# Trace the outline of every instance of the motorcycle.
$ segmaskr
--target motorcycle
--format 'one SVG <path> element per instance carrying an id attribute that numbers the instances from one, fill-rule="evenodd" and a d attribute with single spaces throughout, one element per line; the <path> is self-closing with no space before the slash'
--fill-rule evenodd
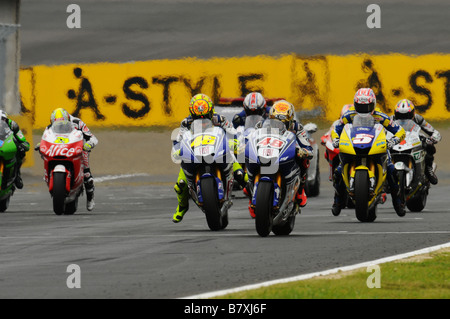
<path id="1" fill-rule="evenodd" d="M 400 190 L 400 194 L 404 194 L 407 208 L 413 212 L 420 212 L 425 208 L 430 186 L 429 182 L 425 175 L 425 158 L 426 152 L 423 143 L 426 143 L 426 137 L 421 134 L 421 127 L 411 120 L 397 120 L 397 123 L 405 129 L 406 133 L 405 139 L 390 150 L 391 157 L 396 169 L 398 177 Z M 433 164 L 433 169 L 436 170 L 436 164 Z"/>
<path id="2" fill-rule="evenodd" d="M 357 219 L 362 222 L 373 222 L 376 218 L 376 209 L 378 204 L 382 201 L 382 197 L 387 174 L 387 149 L 386 134 L 383 126 L 379 123 L 375 123 L 373 117 L 363 117 L 357 114 L 353 120 L 353 124 L 346 124 L 340 136 L 339 150 L 340 161 L 344 163 L 342 172 L 343 182 L 345 183 L 348 195 L 354 204 Z"/>
<path id="3" fill-rule="evenodd" d="M 83 136 L 81 132 L 73 128 L 71 122 L 63 121 L 65 122 L 56 122 L 50 127 L 45 129 L 38 149 L 44 162 L 44 179 L 48 186 L 53 202 L 53 210 L 56 215 L 60 215 L 64 214 L 69 215 L 73 214 L 77 211 L 79 197 L 83 194 L 84 168 L 82 159 L 83 143 Z"/>
<path id="4" fill-rule="evenodd" d="M 319 148 L 317 143 L 312 135 L 313 133 L 317 132 L 317 125 L 313 123 L 307 123 L 304 127 L 304 129 L 310 142 L 310 144 L 313 149 L 313 158 L 309 161 L 309 165 L 307 173 L 307 178 L 305 186 L 305 192 L 308 197 L 315 197 L 319 195 L 320 191 L 320 175 L 319 158 L 318 154 L 319 152 Z"/>
<path id="5" fill-rule="evenodd" d="M 14 135 L 10 128 L 4 121 L 0 121 L 0 212 L 5 212 L 8 208 L 11 196 L 13 196 L 15 190 L 15 186 L 14 182 L 16 178 L 17 172 L 17 167 L 16 154 L 18 150 L 14 141 Z"/>
<path id="6" fill-rule="evenodd" d="M 245 152 L 247 169 L 254 178 L 254 184 L 252 194 L 251 204 L 255 212 L 255 225 L 257 233 L 262 237 L 266 237 L 272 232 L 276 235 L 287 235 L 291 233 L 295 224 L 296 214 L 300 212 L 300 207 L 295 204 L 295 197 L 301 182 L 300 167 L 296 161 L 296 136 L 285 128 L 284 123 L 276 119 L 266 119 L 263 124 L 262 128 L 255 130 L 249 137 Z"/>
<path id="7" fill-rule="evenodd" d="M 228 224 L 228 211 L 232 204 L 231 199 L 234 179 L 232 166 L 235 158 L 230 149 L 227 135 L 222 128 L 214 126 L 210 119 L 196 119 L 191 126 L 191 130 L 184 133 L 180 144 L 180 153 L 181 166 L 186 176 L 190 196 L 196 204 L 206 216 L 207 223 L 209 228 L 214 231 L 226 228 Z"/>

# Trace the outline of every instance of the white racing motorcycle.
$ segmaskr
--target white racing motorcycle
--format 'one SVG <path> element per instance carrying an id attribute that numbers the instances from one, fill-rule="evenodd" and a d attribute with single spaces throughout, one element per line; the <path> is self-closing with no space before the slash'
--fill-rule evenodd
<path id="1" fill-rule="evenodd" d="M 390 153 L 398 175 L 400 191 L 401 196 L 405 196 L 406 204 L 407 208 L 413 212 L 420 212 L 425 208 L 430 186 L 430 184 L 425 174 L 425 158 L 426 152 L 423 146 L 427 138 L 421 134 L 421 127 L 411 120 L 397 120 L 397 123 L 405 129 L 406 133 L 405 139 L 400 143 L 396 145 L 391 149 Z M 436 170 L 436 164 L 433 164 L 433 170 Z"/>

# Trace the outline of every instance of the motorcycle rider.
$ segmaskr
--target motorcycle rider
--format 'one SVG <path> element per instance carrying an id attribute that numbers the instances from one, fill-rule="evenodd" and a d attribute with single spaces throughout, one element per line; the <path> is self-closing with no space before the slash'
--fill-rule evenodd
<path id="1" fill-rule="evenodd" d="M 384 128 L 394 135 L 391 139 L 387 141 L 387 150 L 389 150 L 395 145 L 401 142 L 406 136 L 405 130 L 378 108 L 376 108 L 376 97 L 372 89 L 368 88 L 361 88 L 355 93 L 353 106 L 341 118 L 339 123 L 332 132 L 333 146 L 339 148 L 339 139 L 345 124 L 352 123 L 354 116 L 359 115 L 364 117 L 371 116 L 378 122 L 384 126 Z M 391 160 L 389 152 L 387 152 L 388 156 L 387 161 L 387 180 L 391 190 L 391 194 L 394 208 L 398 216 L 404 216 L 406 212 L 404 203 L 398 193 L 399 189 L 398 181 L 394 166 Z M 338 216 L 344 206 L 342 195 L 345 191 L 345 185 L 342 179 L 342 171 L 344 163 L 341 162 L 334 172 L 334 179 L 333 184 L 335 191 L 334 202 L 332 206 L 332 212 L 334 216 Z"/>
<path id="2" fill-rule="evenodd" d="M 271 108 L 269 114 L 268 119 L 277 119 L 284 123 L 287 130 L 295 134 L 297 143 L 296 148 L 296 161 L 300 168 L 301 182 L 296 195 L 296 204 L 303 208 L 307 203 L 307 197 L 304 189 L 306 181 L 307 169 L 309 166 L 309 161 L 313 156 L 313 150 L 303 126 L 294 119 L 295 111 L 293 104 L 285 100 L 276 101 Z M 251 195 L 253 188 L 254 177 L 249 173 L 248 183 L 246 187 L 246 195 L 251 199 Z M 249 204 L 249 211 L 252 217 L 255 217 L 254 209 Z M 264 120 L 256 124 L 255 129 L 262 128 Z"/>
<path id="3" fill-rule="evenodd" d="M 178 157 L 180 150 L 180 142 L 185 132 L 189 131 L 194 120 L 199 119 L 210 119 L 214 125 L 223 128 L 228 133 L 234 136 L 236 135 L 236 131 L 228 120 L 222 115 L 215 113 L 214 109 L 214 105 L 210 97 L 201 93 L 192 97 L 189 108 L 190 115 L 181 121 L 180 129 L 174 142 L 174 151 L 171 156 L 175 159 Z M 178 205 L 175 213 L 173 216 L 173 222 L 177 223 L 181 221 L 189 208 L 189 198 L 187 180 L 184 172 L 181 167 L 174 189 L 177 195 Z M 234 158 L 233 167 L 234 179 L 237 180 L 240 185 L 244 184 L 244 172 L 240 164 Z M 230 141 L 230 148 L 238 149 L 238 141 L 234 139 Z"/>
<path id="4" fill-rule="evenodd" d="M 84 185 L 86 190 L 87 202 L 86 206 L 88 211 L 92 211 L 95 206 L 94 197 L 94 180 L 90 170 L 89 161 L 89 154 L 93 148 L 98 144 L 98 140 L 92 133 L 84 122 L 80 119 L 69 114 L 65 109 L 61 108 L 57 108 L 52 112 L 50 122 L 52 123 L 47 127 L 50 128 L 55 122 L 62 121 L 70 121 L 74 129 L 79 130 L 83 134 L 84 144 L 83 149 L 84 179 Z"/>
<path id="5" fill-rule="evenodd" d="M 270 110 L 265 99 L 261 93 L 257 92 L 253 92 L 246 95 L 243 102 L 243 108 L 245 109 L 238 113 L 234 116 L 232 121 L 234 128 L 238 128 L 240 126 L 244 126 L 245 124 L 246 117 L 252 115 L 260 115 L 264 117 L 262 118 L 267 118 Z"/>
<path id="6" fill-rule="evenodd" d="M 433 145 L 436 144 L 441 140 L 441 136 L 439 132 L 434 128 L 425 120 L 423 116 L 415 113 L 415 106 L 410 100 L 406 99 L 401 99 L 397 104 L 394 111 L 393 120 L 403 120 L 407 119 L 412 120 L 421 127 L 424 132 L 430 136 L 424 146 L 426 151 L 425 162 L 426 167 L 425 169 L 425 173 L 427 177 L 431 184 L 435 185 L 438 183 L 438 179 L 433 169 L 434 154 L 436 153 L 436 147 Z"/>
<path id="7" fill-rule="evenodd" d="M 16 145 L 17 150 L 16 157 L 17 167 L 17 171 L 16 178 L 14 182 L 15 186 L 19 189 L 23 189 L 23 181 L 21 177 L 20 169 L 23 163 L 23 160 L 27 151 L 30 149 L 30 145 L 23 134 L 18 124 L 14 120 L 9 119 L 8 114 L 4 111 L 0 109 L 0 119 L 4 121 L 12 131 L 14 135 L 14 139 L 13 140 Z"/>

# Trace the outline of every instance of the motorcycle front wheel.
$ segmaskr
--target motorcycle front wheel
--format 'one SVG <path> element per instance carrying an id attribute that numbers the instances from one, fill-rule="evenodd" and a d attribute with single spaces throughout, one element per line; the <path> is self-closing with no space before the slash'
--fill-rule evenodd
<path id="1" fill-rule="evenodd" d="M 272 230 L 273 222 L 272 210 L 273 198 L 273 184 L 267 181 L 259 182 L 257 189 L 256 201 L 255 214 L 255 224 L 257 233 L 262 237 L 268 236 Z"/>
<path id="2" fill-rule="evenodd" d="M 366 170 L 357 170 L 355 174 L 355 197 L 354 195 L 355 201 L 355 213 L 358 220 L 362 222 L 366 222 L 369 221 L 369 211 L 368 207 L 369 199 L 369 178 L 368 174 Z"/>
<path id="3" fill-rule="evenodd" d="M 53 208 L 54 212 L 56 215 L 60 215 L 64 214 L 65 210 L 65 203 L 64 203 L 66 195 L 66 178 L 65 173 L 61 172 L 54 172 L 53 175 Z"/>
<path id="4" fill-rule="evenodd" d="M 216 231 L 224 228 L 228 224 L 228 220 L 224 221 L 221 215 L 220 210 L 218 198 L 217 189 L 214 178 L 210 177 L 201 180 L 200 184 L 202 193 L 203 201 L 203 206 L 205 213 L 208 226 L 211 230 Z"/>

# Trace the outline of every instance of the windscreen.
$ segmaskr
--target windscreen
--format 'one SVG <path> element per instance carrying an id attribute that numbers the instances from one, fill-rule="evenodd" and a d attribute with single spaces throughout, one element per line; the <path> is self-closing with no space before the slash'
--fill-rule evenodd
<path id="1" fill-rule="evenodd" d="M 370 115 L 366 116 L 356 115 L 353 120 L 353 127 L 374 127 L 375 123 L 375 119 Z"/>
<path id="2" fill-rule="evenodd" d="M 73 129 L 72 123 L 68 121 L 58 121 L 53 124 L 51 128 L 55 133 L 60 134 L 69 134 Z"/>

